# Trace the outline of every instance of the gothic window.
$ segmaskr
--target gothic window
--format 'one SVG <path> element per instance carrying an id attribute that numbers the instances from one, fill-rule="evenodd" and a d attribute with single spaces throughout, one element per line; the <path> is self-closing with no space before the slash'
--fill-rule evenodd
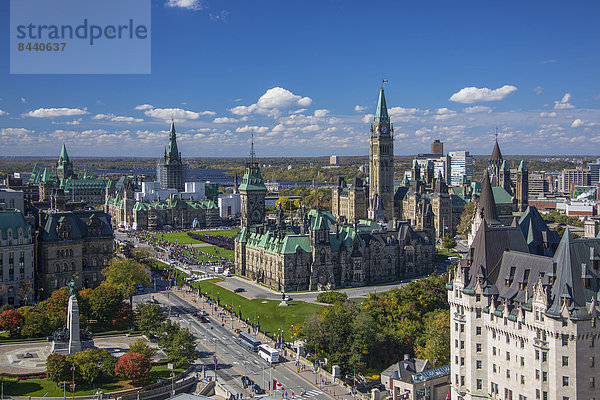
<path id="1" fill-rule="evenodd" d="M 71 262 L 71 271 L 75 271 L 75 263 L 73 262 Z"/>
<path id="2" fill-rule="evenodd" d="M 73 250 L 71 249 L 68 250 L 69 256 L 70 257 L 74 256 L 73 255 Z"/>
<path id="3" fill-rule="evenodd" d="M 87 259 L 83 258 L 82 261 L 82 267 L 84 270 L 87 266 Z"/>
<path id="4" fill-rule="evenodd" d="M 326 254 L 324 250 L 321 251 L 320 260 L 321 264 L 327 263 L 326 262 Z"/>
<path id="5" fill-rule="evenodd" d="M 98 266 L 98 262 L 96 258 L 92 258 L 92 267 L 96 267 Z"/>
<path id="6" fill-rule="evenodd" d="M 62 272 L 67 272 L 68 270 L 68 266 L 66 262 L 64 264 L 63 262 L 63 267 Z"/>
<path id="7" fill-rule="evenodd" d="M 60 256 L 60 250 L 56 250 L 56 257 L 59 258 Z"/>
<path id="8" fill-rule="evenodd" d="M 54 266 L 54 271 L 57 273 L 61 272 L 60 271 L 60 265 L 59 263 L 55 263 Z"/>

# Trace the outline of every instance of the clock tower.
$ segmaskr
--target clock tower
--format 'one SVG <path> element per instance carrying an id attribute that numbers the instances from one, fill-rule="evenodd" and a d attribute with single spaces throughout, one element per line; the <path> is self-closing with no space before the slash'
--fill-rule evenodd
<path id="1" fill-rule="evenodd" d="M 393 126 L 390 121 L 387 108 L 383 86 L 380 91 L 379 98 L 373 124 L 371 126 L 370 148 L 369 177 L 369 218 L 378 221 L 384 221 L 389 222 L 394 218 L 393 211 L 394 187 L 393 183 L 394 169 L 393 132 Z"/>
<path id="2" fill-rule="evenodd" d="M 253 137 L 250 158 L 247 163 L 241 184 L 238 189 L 240 194 L 241 202 L 241 227 L 247 227 L 253 225 L 263 225 L 265 217 L 265 198 L 267 190 L 261 174 L 259 165 L 255 158 Z"/>

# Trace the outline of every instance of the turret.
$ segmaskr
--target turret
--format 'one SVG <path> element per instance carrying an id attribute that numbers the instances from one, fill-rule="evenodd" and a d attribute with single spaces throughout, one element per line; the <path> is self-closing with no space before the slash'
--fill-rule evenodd
<path id="1" fill-rule="evenodd" d="M 517 172 L 515 196 L 517 204 L 517 211 L 523 212 L 527 209 L 528 205 L 528 171 L 525 162 L 522 160 L 519 165 Z"/>

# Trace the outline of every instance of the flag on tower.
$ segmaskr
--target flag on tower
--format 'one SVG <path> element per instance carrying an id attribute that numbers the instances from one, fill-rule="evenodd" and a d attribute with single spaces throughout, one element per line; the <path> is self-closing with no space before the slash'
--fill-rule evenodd
<path id="1" fill-rule="evenodd" d="M 388 80 L 382 80 L 383 83 L 388 83 Z"/>

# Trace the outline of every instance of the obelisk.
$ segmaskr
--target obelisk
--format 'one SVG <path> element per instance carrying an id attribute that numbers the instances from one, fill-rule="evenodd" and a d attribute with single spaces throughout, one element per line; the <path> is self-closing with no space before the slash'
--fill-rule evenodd
<path id="1" fill-rule="evenodd" d="M 74 280 L 71 280 L 68 284 L 70 291 L 70 295 L 68 305 L 67 326 L 69 330 L 69 341 L 68 354 L 74 354 L 82 350 L 82 346 L 80 338 L 79 315 L 78 303 L 77 301 Z"/>

